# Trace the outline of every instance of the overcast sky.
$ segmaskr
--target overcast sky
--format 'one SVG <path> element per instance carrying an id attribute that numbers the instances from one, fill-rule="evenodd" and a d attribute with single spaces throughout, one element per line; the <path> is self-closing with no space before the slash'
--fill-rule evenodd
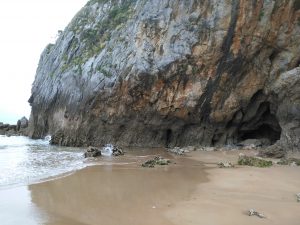
<path id="1" fill-rule="evenodd" d="M 27 101 L 30 97 L 31 85 L 33 82 L 40 54 L 46 45 L 54 42 L 58 30 L 63 30 L 77 12 L 85 5 L 88 0 L 2 0 L 0 3 L 0 26 L 1 30 L 0 37 L 0 122 L 14 123 L 24 115 L 28 118 L 30 114 L 30 107 Z"/>

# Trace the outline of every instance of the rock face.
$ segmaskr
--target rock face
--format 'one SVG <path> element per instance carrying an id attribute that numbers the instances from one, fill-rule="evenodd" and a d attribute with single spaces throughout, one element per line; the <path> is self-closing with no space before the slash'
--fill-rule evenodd
<path id="1" fill-rule="evenodd" d="M 300 85 L 300 71 L 298 67 L 300 62 L 300 0 L 257 0 L 253 1 L 239 0 L 220 1 L 216 0 L 146 0 L 91 0 L 74 18 L 55 43 L 47 46 L 41 56 L 29 101 L 32 107 L 30 122 L 30 136 L 37 139 L 51 133 L 55 144 L 78 146 L 101 145 L 108 143 L 131 146 L 172 147 L 177 146 L 200 145 L 211 146 L 229 144 L 235 144 L 247 139 L 268 139 L 271 144 L 275 143 L 290 149 L 299 149 L 300 145 Z"/>

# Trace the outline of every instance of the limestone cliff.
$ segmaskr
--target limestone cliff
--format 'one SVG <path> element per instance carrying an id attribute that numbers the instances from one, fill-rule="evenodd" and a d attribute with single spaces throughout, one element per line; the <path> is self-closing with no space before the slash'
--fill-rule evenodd
<path id="1" fill-rule="evenodd" d="M 300 50 L 300 0 L 127 0 L 90 0 L 74 18 L 62 33 L 54 45 L 47 46 L 41 57 L 29 101 L 32 107 L 30 122 L 30 132 L 33 139 L 52 134 L 54 144 L 79 146 L 112 143 L 131 146 L 169 146 L 234 144 L 247 138 L 256 138 L 294 148 L 300 148 L 300 103 L 299 76 Z"/>

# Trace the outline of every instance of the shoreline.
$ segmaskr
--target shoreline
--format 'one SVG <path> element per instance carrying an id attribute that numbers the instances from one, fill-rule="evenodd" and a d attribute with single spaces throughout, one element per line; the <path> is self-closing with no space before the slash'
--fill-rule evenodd
<path id="1" fill-rule="evenodd" d="M 235 151 L 189 152 L 186 156 L 164 155 L 172 157 L 173 165 L 151 168 L 141 168 L 140 163 L 146 158 L 137 156 L 135 164 L 117 165 L 93 165 L 53 179 L 29 185 L 0 191 L 0 198 L 7 192 L 23 195 L 27 191 L 30 199 L 18 198 L 15 204 L 27 203 L 30 210 L 35 211 L 31 215 L 33 220 L 40 221 L 35 224 L 40 224 L 42 219 L 47 224 L 55 225 L 80 224 L 99 224 L 108 225 L 112 224 L 135 225 L 141 224 L 182 225 L 207 224 L 211 225 L 260 224 L 277 225 L 281 224 L 298 225 L 300 217 L 299 213 L 300 204 L 296 200 L 295 194 L 300 192 L 300 167 L 282 166 L 274 166 L 270 168 L 259 168 L 240 166 L 233 168 L 218 168 L 216 164 L 220 161 L 227 161 L 236 162 L 239 152 L 255 155 L 256 151 Z M 261 219 L 257 217 L 249 217 L 246 213 L 251 207 L 266 215 L 267 219 Z M 15 207 L 12 200 L 11 205 Z"/>

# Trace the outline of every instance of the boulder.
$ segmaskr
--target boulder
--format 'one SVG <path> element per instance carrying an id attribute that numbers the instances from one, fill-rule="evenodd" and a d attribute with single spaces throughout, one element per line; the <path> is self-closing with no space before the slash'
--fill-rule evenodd
<path id="1" fill-rule="evenodd" d="M 112 146 L 112 154 L 113 156 L 117 156 L 124 155 L 124 151 L 122 150 L 123 149 L 118 146 Z"/>
<path id="2" fill-rule="evenodd" d="M 100 149 L 95 147 L 89 146 L 85 153 L 84 152 L 84 156 L 85 158 L 92 157 L 98 157 L 102 155 L 101 152 L 101 150 Z"/>
<path id="3" fill-rule="evenodd" d="M 285 157 L 286 153 L 285 149 L 283 148 L 278 144 L 273 144 L 275 145 L 270 146 L 267 148 L 266 149 L 262 149 L 260 150 L 258 155 L 261 157 L 272 158 L 281 158 Z"/>

